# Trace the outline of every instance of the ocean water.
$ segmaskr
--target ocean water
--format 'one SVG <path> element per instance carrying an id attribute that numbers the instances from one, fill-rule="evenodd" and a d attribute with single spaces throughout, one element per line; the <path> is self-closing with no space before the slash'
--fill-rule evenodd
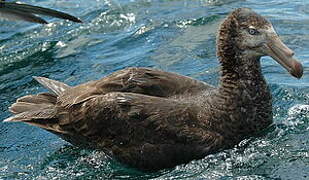
<path id="1" fill-rule="evenodd" d="M 229 12 L 238 7 L 249 7 L 268 18 L 273 24 L 283 40 L 295 53 L 304 66 L 304 77 L 299 80 L 292 77 L 280 66 L 270 58 L 266 57 L 262 60 L 263 72 L 271 88 L 273 96 L 274 126 L 265 131 L 260 137 L 246 139 L 234 148 L 210 155 L 205 158 L 154 173 L 144 173 L 127 167 L 109 158 L 102 152 L 82 149 L 73 146 L 54 135 L 38 128 L 21 123 L 0 123 L 0 179 L 159 179 L 256 180 L 309 180 L 309 174 L 309 8 L 309 0 L 201 0 L 197 1 L 183 0 L 78 0 L 71 1 L 61 0 L 24 0 L 25 3 L 58 9 L 80 17 L 85 23 L 78 24 L 46 17 L 51 23 L 47 25 L 40 25 L 23 22 L 0 21 L 0 121 L 10 116 L 7 107 L 21 96 L 45 91 L 38 83 L 33 80 L 32 76 L 43 76 L 62 81 L 68 84 L 73 85 L 102 77 L 112 72 L 131 66 L 152 67 L 193 77 L 214 85 L 218 83 L 219 70 L 215 52 L 215 38 L 218 25 Z"/>

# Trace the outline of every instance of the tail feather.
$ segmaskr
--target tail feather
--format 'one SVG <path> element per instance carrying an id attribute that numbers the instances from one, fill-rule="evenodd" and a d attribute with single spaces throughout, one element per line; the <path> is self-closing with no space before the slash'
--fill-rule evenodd
<path id="1" fill-rule="evenodd" d="M 9 107 L 9 111 L 15 114 L 17 114 L 29 111 L 37 110 L 43 108 L 49 107 L 53 107 L 55 104 L 57 100 L 57 98 L 55 95 L 48 93 L 40 93 L 42 94 L 32 95 L 28 95 L 20 98 L 13 104 Z"/>
<path id="2" fill-rule="evenodd" d="M 28 95 L 20 98 L 13 104 L 8 108 L 14 115 L 4 120 L 3 122 L 24 122 L 31 125 L 39 127 L 57 134 L 70 134 L 66 130 L 62 129 L 59 124 L 58 112 L 56 104 L 57 104 L 57 97 L 67 90 L 71 88 L 71 87 L 63 83 L 53 80 L 48 79 L 43 77 L 34 77 L 38 82 L 51 91 L 56 94 L 46 93 L 42 93 L 34 95 Z"/>
<path id="3" fill-rule="evenodd" d="M 51 91 L 56 94 L 55 95 L 50 93 L 42 93 L 34 95 L 30 95 L 24 96 L 20 98 L 13 104 L 9 107 L 10 112 L 11 112 L 16 115 L 12 117 L 5 120 L 5 122 L 12 121 L 30 121 L 34 119 L 46 119 L 55 118 L 57 113 L 56 109 L 57 97 L 65 91 L 71 87 L 61 82 L 42 77 L 34 77 L 37 81 L 45 87 Z"/>
<path id="4" fill-rule="evenodd" d="M 17 102 L 12 105 L 9 109 L 14 115 L 4 120 L 3 122 L 23 122 L 35 126 L 39 127 L 57 134 L 69 134 L 61 128 L 58 123 L 58 116 L 57 109 L 55 105 L 57 98 L 55 95 L 47 93 L 41 93 L 43 94 L 31 95 L 25 96 L 18 99 Z"/>
<path id="5" fill-rule="evenodd" d="M 9 110 L 15 115 L 5 120 L 4 122 L 9 122 L 26 121 L 24 122 L 31 121 L 41 119 L 51 119 L 56 118 L 57 114 L 57 111 L 55 105 L 57 100 L 57 96 L 47 93 L 40 93 L 42 94 L 32 95 L 28 95 L 20 98 L 13 104 L 9 107 Z"/>
<path id="6" fill-rule="evenodd" d="M 41 94 L 31 95 L 24 96 L 20 98 L 18 98 L 16 102 L 25 102 L 29 103 L 44 104 L 44 103 L 49 104 L 55 104 L 57 101 L 57 96 L 53 94 L 49 93 L 39 93 Z"/>
<path id="7" fill-rule="evenodd" d="M 59 96 L 60 95 L 65 91 L 71 88 L 71 87 L 61 82 L 54 80 L 49 79 L 44 77 L 38 77 L 34 76 L 33 78 L 37 80 L 39 83 L 52 92 Z"/>
<path id="8" fill-rule="evenodd" d="M 20 102 L 18 103 L 14 103 L 10 108 L 9 106 L 9 111 L 13 113 L 14 114 L 19 114 L 24 112 L 31 111 L 35 109 L 39 109 L 43 107 L 42 106 L 41 104 L 36 104 L 28 103 Z"/>
<path id="9" fill-rule="evenodd" d="M 68 134 L 70 133 L 64 130 L 59 126 L 57 116 L 57 112 L 55 108 L 51 107 L 46 107 L 33 111 L 28 111 L 17 114 L 4 120 L 3 122 L 22 122 L 35 126 L 39 127 L 59 135 L 61 134 L 63 135 Z"/>
<path id="10" fill-rule="evenodd" d="M 33 122 L 37 120 L 50 119 L 56 118 L 56 113 L 57 113 L 56 109 L 50 106 L 48 106 L 37 110 L 33 110 L 22 112 L 4 120 L 3 122 Z"/>

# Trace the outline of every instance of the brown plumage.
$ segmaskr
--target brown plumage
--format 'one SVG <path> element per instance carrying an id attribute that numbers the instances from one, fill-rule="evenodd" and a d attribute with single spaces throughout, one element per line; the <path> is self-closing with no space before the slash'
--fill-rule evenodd
<path id="1" fill-rule="evenodd" d="M 92 81 L 73 87 L 64 84 L 60 82 L 41 77 L 35 77 L 37 81 L 52 92 L 35 95 L 30 95 L 20 98 L 9 108 L 14 115 L 4 121 L 23 122 L 40 127 L 58 135 L 74 145 L 103 150 L 107 154 L 128 165 L 143 170 L 155 170 L 172 167 L 178 164 L 201 158 L 211 153 L 234 146 L 245 138 L 269 126 L 272 122 L 272 107 L 271 94 L 261 72 L 260 61 L 261 56 L 270 55 L 284 67 L 294 76 L 298 78 L 302 77 L 302 65 L 292 58 L 293 52 L 282 43 L 273 29 L 271 24 L 261 16 L 246 8 L 241 8 L 232 12 L 221 25 L 218 33 L 217 54 L 222 67 L 222 73 L 218 89 L 203 82 L 177 74 L 146 68 L 128 68 L 114 73 L 97 81 Z"/>

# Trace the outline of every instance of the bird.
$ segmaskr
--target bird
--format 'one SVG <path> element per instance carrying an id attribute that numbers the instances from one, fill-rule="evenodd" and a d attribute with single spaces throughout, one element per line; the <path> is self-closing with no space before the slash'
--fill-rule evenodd
<path id="1" fill-rule="evenodd" d="M 23 122 L 46 130 L 79 147 L 99 150 L 127 166 L 143 171 L 156 171 L 177 166 L 235 146 L 243 140 L 260 132 L 272 125 L 273 121 L 271 92 L 262 73 L 260 59 L 264 56 L 270 56 L 282 66 L 293 76 L 299 79 L 303 74 L 302 64 L 294 56 L 294 52 L 283 43 L 269 21 L 259 14 L 249 8 L 237 8 L 228 14 L 219 27 L 217 35 L 217 56 L 220 67 L 220 79 L 217 87 L 210 85 L 205 82 L 186 76 L 147 67 L 129 67 L 112 73 L 98 80 L 91 81 L 75 86 L 70 86 L 64 83 L 44 77 L 34 77 L 34 79 L 50 91 L 21 97 L 8 108 L 13 115 L 3 122 Z"/>
<path id="2" fill-rule="evenodd" d="M 4 0 L 0 0 L 0 17 L 3 18 L 11 20 L 21 20 L 30 22 L 35 23 L 44 24 L 48 24 L 48 22 L 41 18 L 35 15 L 37 14 L 49 16 L 68 20 L 79 23 L 83 22 L 78 18 L 66 13 L 47 8 L 25 4 L 18 3 L 14 2 L 8 2 Z"/>

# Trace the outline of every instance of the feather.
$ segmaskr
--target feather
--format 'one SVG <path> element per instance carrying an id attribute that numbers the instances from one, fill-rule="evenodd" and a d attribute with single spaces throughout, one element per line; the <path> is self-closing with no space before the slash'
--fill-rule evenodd
<path id="1" fill-rule="evenodd" d="M 61 82 L 54 80 L 49 79 L 44 77 L 39 77 L 33 76 L 33 78 L 37 80 L 39 83 L 52 92 L 59 96 L 60 95 L 65 91 L 71 88 L 71 87 Z"/>
<path id="2" fill-rule="evenodd" d="M 38 23 L 43 24 L 47 24 L 48 22 L 41 18 L 33 14 L 36 14 L 54 17 L 62 19 L 70 20 L 71 21 L 80 23 L 83 22 L 79 19 L 69 14 L 51 9 L 37 6 L 34 6 L 26 4 L 22 4 L 13 2 L 7 2 L 1 1 L 0 4 L 0 17 L 5 18 L 11 20 L 22 20 L 30 22 Z"/>

